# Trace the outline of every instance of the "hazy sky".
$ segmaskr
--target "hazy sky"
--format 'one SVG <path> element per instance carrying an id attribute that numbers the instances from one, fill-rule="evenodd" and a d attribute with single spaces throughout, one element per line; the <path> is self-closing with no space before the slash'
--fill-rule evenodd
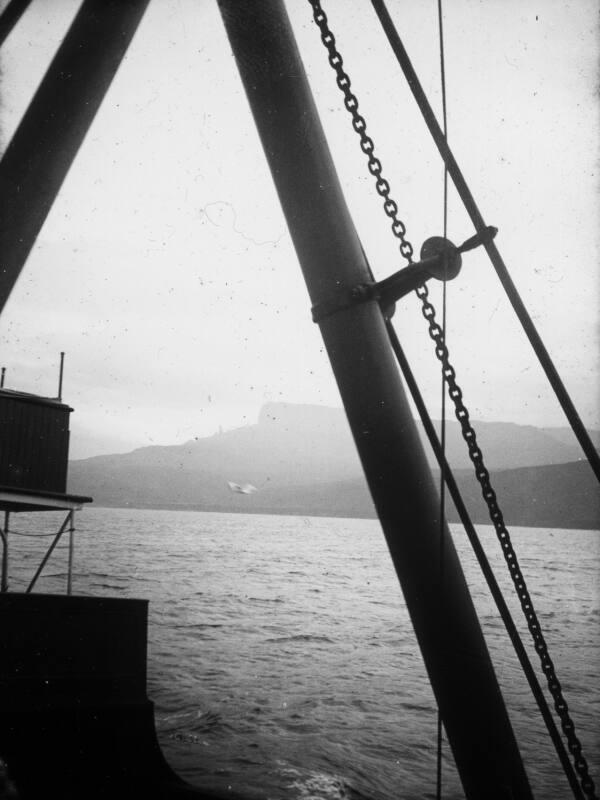
<path id="1" fill-rule="evenodd" d="M 340 405 L 317 327 L 311 321 L 308 297 L 214 0 L 152 0 L 127 56 L 70 173 L 0 321 L 0 362 L 7 367 L 6 387 L 50 395 L 56 394 L 59 352 L 66 351 L 64 399 L 73 406 L 71 452 L 74 457 L 124 450 L 150 443 L 175 443 L 255 421 L 260 405 L 270 400 Z M 598 160 L 598 8 L 593 0 L 445 0 L 446 59 L 450 142 L 487 222 L 500 228 L 497 244 L 586 424 L 600 427 L 598 231 L 599 207 Z M 442 166 L 367 0 L 323 0 L 371 134 L 416 250 L 425 238 L 442 232 Z M 549 425 L 564 425 L 562 414 L 488 262 L 478 253 L 465 256 L 462 274 L 448 288 L 448 342 L 472 417 Z M 355 222 L 377 278 L 403 266 L 350 124 L 305 0 L 289 0 L 288 7 Z M 3 48 L 2 143 L 5 147 L 78 3 L 74 0 L 35 0 Z M 388 5 L 435 109 L 440 107 L 436 0 L 388 0 Z M 439 371 L 416 297 L 411 296 L 397 306 L 396 325 L 435 417 L 439 416 Z M 454 193 L 450 195 L 449 234 L 457 243 L 473 233 Z"/>

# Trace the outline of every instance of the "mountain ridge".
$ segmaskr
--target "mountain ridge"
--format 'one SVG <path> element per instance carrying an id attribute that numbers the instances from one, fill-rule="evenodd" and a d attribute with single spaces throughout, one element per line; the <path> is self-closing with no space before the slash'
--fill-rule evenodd
<path id="1" fill-rule="evenodd" d="M 123 454 L 98 456 L 70 462 L 69 487 L 73 493 L 91 494 L 100 505 L 155 507 L 189 507 L 222 510 L 264 509 L 264 513 L 284 513 L 281 509 L 294 508 L 296 513 L 336 515 L 341 508 L 344 515 L 373 513 L 363 473 L 344 413 L 341 409 L 284 403 L 269 403 L 262 407 L 257 423 L 175 445 L 151 445 Z M 527 492 L 564 498 L 563 504 L 570 505 L 556 476 L 562 468 L 564 486 L 577 486 L 572 477 L 579 459 L 578 444 L 570 445 L 562 428 L 554 435 L 551 430 L 508 423 L 474 422 L 487 465 L 494 471 L 527 470 L 506 484 L 519 509 L 518 519 L 529 519 L 524 501 Z M 447 456 L 455 472 L 472 469 L 458 423 L 451 421 L 447 423 Z M 259 489 L 248 503 L 230 491 L 228 482 L 251 483 Z M 536 477 L 535 469 L 557 466 L 545 490 Z M 564 521 L 567 517 L 549 497 L 538 508 L 553 507 L 556 518 Z M 584 499 L 586 519 L 594 519 L 594 511 Z M 573 511 L 570 515 L 573 520 L 583 517 Z M 430 452 L 428 456 L 434 470 L 435 462 Z M 361 500 L 352 501 L 352 491 Z M 600 441 L 600 434 L 593 431 L 596 441 Z"/>

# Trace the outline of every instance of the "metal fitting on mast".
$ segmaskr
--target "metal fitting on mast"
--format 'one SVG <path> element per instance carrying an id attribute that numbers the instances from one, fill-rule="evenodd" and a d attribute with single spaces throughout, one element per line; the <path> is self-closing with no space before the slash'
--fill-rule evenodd
<path id="1" fill-rule="evenodd" d="M 468 239 L 459 246 L 454 245 L 449 239 L 439 236 L 431 237 L 424 242 L 420 252 L 420 261 L 408 265 L 381 281 L 363 282 L 348 289 L 340 287 L 335 296 L 319 302 L 312 307 L 312 320 L 318 323 L 328 316 L 361 303 L 373 300 L 378 301 L 385 316 L 390 319 L 393 314 L 396 302 L 432 278 L 443 281 L 451 280 L 457 277 L 462 267 L 461 254 L 471 250 L 494 238 L 497 232 L 496 228 L 489 226 L 482 233 L 478 233 Z"/>

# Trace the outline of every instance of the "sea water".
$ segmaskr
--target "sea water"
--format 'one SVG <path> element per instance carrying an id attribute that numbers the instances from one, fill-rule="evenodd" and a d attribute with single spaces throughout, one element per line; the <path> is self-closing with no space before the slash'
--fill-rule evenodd
<path id="1" fill-rule="evenodd" d="M 201 786 L 277 798 L 357 798 L 405 800 L 434 797 L 436 765 L 436 706 L 378 521 L 367 520 L 90 508 L 78 514 L 73 589 L 75 593 L 150 599 L 148 692 L 156 707 L 156 722 L 162 748 L 172 766 L 187 780 Z M 600 779 L 600 533 L 592 531 L 517 528 L 510 531 L 576 728 L 597 783 Z M 571 797 L 536 707 L 460 527 L 452 528 L 536 797 L 559 799 Z M 18 532 L 48 532 L 47 515 L 12 516 L 11 590 L 23 590 L 48 539 L 21 537 Z M 483 526 L 478 529 L 524 639 L 528 636 L 492 528 Z M 54 553 L 35 591 L 64 592 L 67 549 L 63 547 Z M 463 798 L 447 742 L 443 748 L 444 798 Z"/>

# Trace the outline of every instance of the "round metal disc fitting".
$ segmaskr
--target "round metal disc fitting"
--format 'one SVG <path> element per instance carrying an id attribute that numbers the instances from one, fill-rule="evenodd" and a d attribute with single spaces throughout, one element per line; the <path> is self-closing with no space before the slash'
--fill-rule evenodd
<path id="1" fill-rule="evenodd" d="M 435 236 L 426 240 L 422 246 L 420 253 L 421 261 L 429 262 L 422 265 L 431 276 L 439 280 L 449 280 L 454 278 L 459 274 L 462 264 L 462 257 L 457 247 L 449 240 L 440 236 Z"/>

